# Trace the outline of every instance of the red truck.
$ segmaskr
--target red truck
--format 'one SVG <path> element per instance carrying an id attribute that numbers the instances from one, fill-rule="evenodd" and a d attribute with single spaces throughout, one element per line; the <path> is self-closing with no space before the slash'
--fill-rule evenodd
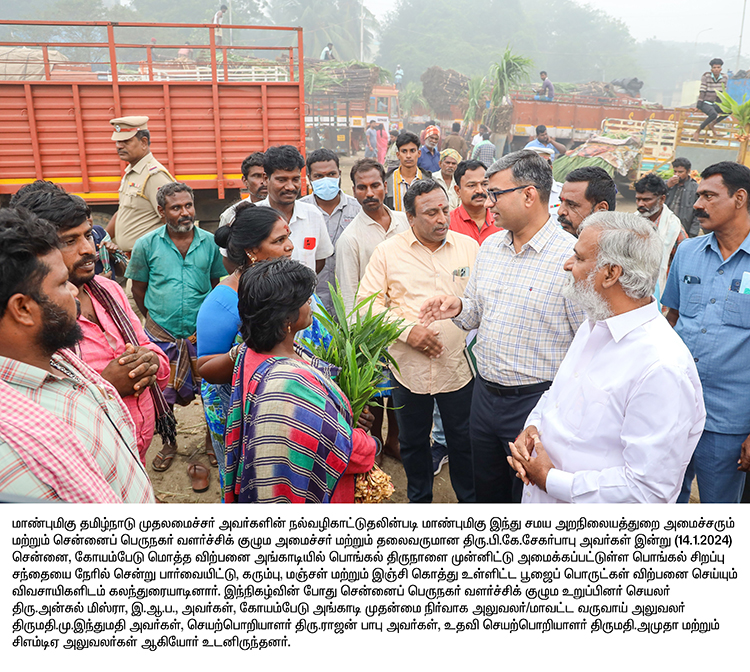
<path id="1" fill-rule="evenodd" d="M 0 21 L 0 26 L 23 26 L 23 31 L 74 29 L 98 36 L 90 41 L 0 41 L 0 203 L 5 202 L 22 186 L 37 179 L 50 180 L 81 196 L 102 213 L 115 212 L 123 166 L 115 151 L 108 119 L 129 115 L 148 115 L 154 156 L 177 178 L 195 188 L 198 217 L 204 221 L 217 220 L 225 199 L 239 198 L 241 160 L 248 154 L 274 145 L 291 144 L 305 152 L 304 78 L 302 28 L 223 25 L 225 35 L 231 30 L 233 44 L 216 45 L 215 27 L 209 24 L 174 24 L 90 22 L 28 22 Z"/>

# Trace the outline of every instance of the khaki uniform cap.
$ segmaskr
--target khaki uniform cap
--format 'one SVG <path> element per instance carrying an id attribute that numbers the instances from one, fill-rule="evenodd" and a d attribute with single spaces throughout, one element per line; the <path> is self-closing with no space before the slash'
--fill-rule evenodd
<path id="1" fill-rule="evenodd" d="M 112 141 L 123 141 L 134 137 L 139 130 L 147 130 L 147 124 L 150 118 L 146 116 L 129 116 L 119 118 L 111 119 L 109 123 L 113 126 L 114 131 L 111 137 Z"/>

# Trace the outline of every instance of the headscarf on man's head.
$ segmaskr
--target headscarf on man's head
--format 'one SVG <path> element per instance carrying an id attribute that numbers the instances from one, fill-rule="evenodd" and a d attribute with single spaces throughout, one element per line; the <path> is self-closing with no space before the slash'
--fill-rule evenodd
<path id="1" fill-rule="evenodd" d="M 441 163 L 446 157 L 451 157 L 455 159 L 457 163 L 462 161 L 462 157 L 461 157 L 460 153 L 453 149 L 449 148 L 443 150 L 440 154 L 440 159 Z"/>
<path id="2" fill-rule="evenodd" d="M 432 135 L 436 135 L 440 138 L 440 131 L 438 127 L 434 125 L 433 125 L 426 127 L 425 134 L 425 138 L 429 137 Z"/>

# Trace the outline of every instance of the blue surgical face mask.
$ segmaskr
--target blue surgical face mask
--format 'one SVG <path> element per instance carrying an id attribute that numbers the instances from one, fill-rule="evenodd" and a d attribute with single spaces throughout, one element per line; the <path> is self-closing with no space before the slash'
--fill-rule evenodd
<path id="1" fill-rule="evenodd" d="M 339 178 L 324 177 L 314 181 L 311 184 L 314 194 L 321 199 L 325 201 L 330 201 L 336 198 L 340 190 Z"/>

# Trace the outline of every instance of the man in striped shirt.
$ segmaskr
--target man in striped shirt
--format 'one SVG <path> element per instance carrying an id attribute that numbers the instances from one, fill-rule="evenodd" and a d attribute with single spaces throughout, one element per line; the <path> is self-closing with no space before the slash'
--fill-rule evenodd
<path id="1" fill-rule="evenodd" d="M 509 445 L 522 430 L 527 416 L 550 385 L 586 313 L 562 295 L 565 282 L 564 262 L 573 254 L 575 239 L 549 219 L 548 203 L 552 182 L 550 165 L 532 150 L 523 150 L 508 155 L 493 164 L 486 175 L 489 182 L 487 206 L 494 215 L 496 225 L 504 229 L 486 240 L 481 247 L 463 298 L 440 295 L 426 301 L 419 316 L 425 326 L 436 320 L 454 318 L 455 323 L 467 331 L 478 328 L 475 350 L 478 372 L 472 402 L 470 429 L 477 502 L 520 502 L 523 485 L 508 468 Z"/>
<path id="2" fill-rule="evenodd" d="M 695 132 L 692 139 L 697 142 L 701 132 L 705 127 L 715 136 L 714 126 L 728 117 L 720 107 L 718 93 L 726 90 L 728 80 L 726 75 L 722 74 L 723 59 L 713 58 L 709 64 L 712 70 L 702 74 L 698 100 L 695 106 L 708 116 Z"/>
<path id="3" fill-rule="evenodd" d="M 69 272 L 59 248 L 58 232 L 53 226 L 22 209 L 0 210 L 0 494 L 59 501 L 100 503 L 153 502 L 153 491 L 144 467 L 139 460 L 133 420 L 114 388 L 68 350 L 82 337 L 77 321 L 76 290 L 68 280 Z"/>

